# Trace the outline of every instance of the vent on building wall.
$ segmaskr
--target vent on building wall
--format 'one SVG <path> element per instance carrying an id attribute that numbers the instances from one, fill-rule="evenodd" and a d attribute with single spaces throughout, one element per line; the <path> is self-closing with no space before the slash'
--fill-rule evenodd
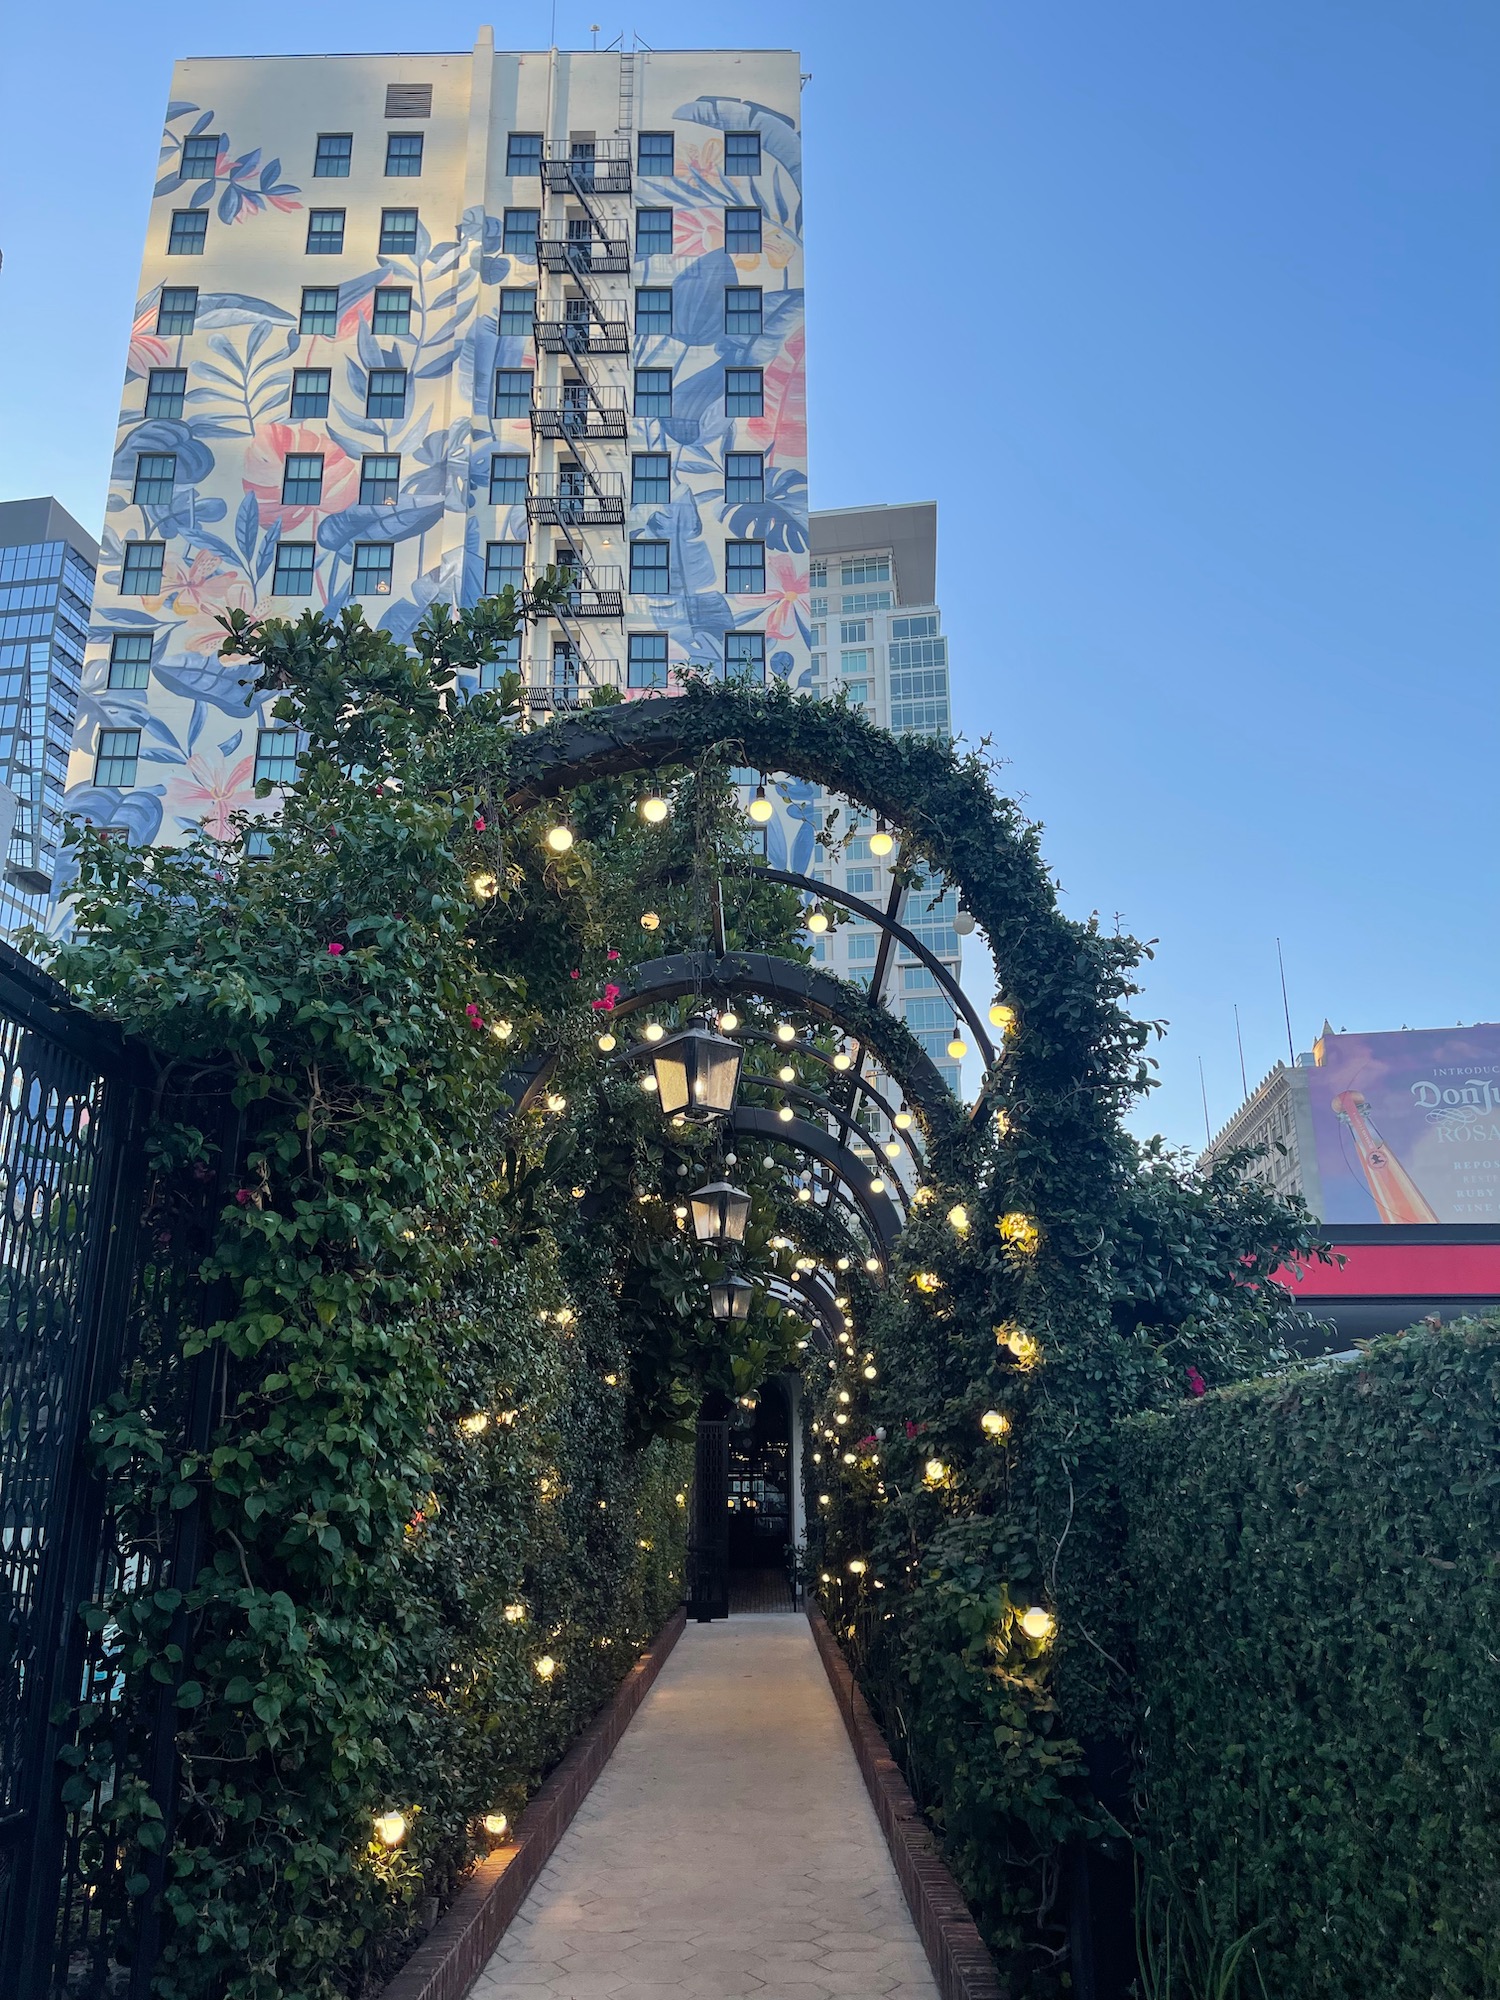
<path id="1" fill-rule="evenodd" d="M 386 120 L 431 117 L 432 86 L 428 84 L 405 84 L 393 83 L 386 86 L 385 115 Z"/>

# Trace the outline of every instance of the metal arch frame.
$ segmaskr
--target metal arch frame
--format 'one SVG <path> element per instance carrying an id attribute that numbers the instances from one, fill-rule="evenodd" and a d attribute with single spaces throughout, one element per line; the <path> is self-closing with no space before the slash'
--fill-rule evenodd
<path id="1" fill-rule="evenodd" d="M 818 1050 L 802 1042 L 789 1044 L 778 1042 L 775 1036 L 759 1029 L 742 1026 L 732 1031 L 736 1039 L 746 1043 L 764 1044 L 787 1053 L 794 1053 L 827 1069 L 833 1070 L 832 1061 Z M 895 1128 L 896 1115 L 886 1097 L 864 1078 L 857 1075 L 852 1066 L 849 1072 L 835 1072 L 843 1081 L 851 1082 L 860 1094 L 870 1099 Z M 925 1167 L 925 1160 L 908 1131 L 903 1136 L 910 1156 L 918 1167 Z"/>
<path id="2" fill-rule="evenodd" d="M 829 1134 L 825 1128 L 805 1119 L 779 1120 L 774 1113 L 740 1105 L 726 1123 L 734 1132 L 789 1146 L 822 1162 L 849 1188 L 848 1200 L 863 1215 L 884 1262 L 889 1262 L 902 1226 L 900 1215 L 888 1195 L 871 1193 L 863 1163 Z"/>
<path id="3" fill-rule="evenodd" d="M 813 1314 L 810 1331 L 822 1337 L 821 1351 L 831 1356 L 836 1346 L 836 1340 L 830 1330 L 829 1316 L 840 1310 L 833 1305 L 831 1295 L 826 1297 L 802 1277 L 789 1277 L 779 1273 L 770 1273 L 762 1283 L 762 1290 L 788 1304 L 795 1303 L 803 1310 Z"/>
<path id="4" fill-rule="evenodd" d="M 740 1088 L 751 1083 L 808 1104 L 836 1120 L 844 1132 L 864 1137 L 863 1131 L 849 1114 L 824 1095 L 797 1084 L 783 1084 L 777 1078 L 742 1072 Z M 904 1210 L 909 1214 L 912 1198 L 898 1175 L 884 1164 L 877 1164 L 873 1171 L 875 1177 L 890 1180 L 894 1185 Z M 851 1147 L 845 1149 L 856 1162 L 860 1158 Z"/>

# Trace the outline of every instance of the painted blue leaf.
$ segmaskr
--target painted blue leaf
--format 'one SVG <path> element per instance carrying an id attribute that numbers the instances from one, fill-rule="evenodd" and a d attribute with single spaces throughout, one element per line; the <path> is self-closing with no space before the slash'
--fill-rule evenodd
<path id="1" fill-rule="evenodd" d="M 89 626 L 89 635 L 91 642 L 107 639 L 111 630 L 120 624 L 137 625 L 155 628 L 157 621 L 152 614 L 119 604 L 111 609 L 109 623 Z"/>
<path id="2" fill-rule="evenodd" d="M 161 662 L 154 670 L 155 679 L 169 692 L 190 700 L 207 702 L 231 717 L 242 717 L 250 710 L 251 702 L 245 679 L 251 670 L 244 663 L 229 665 L 214 657 L 189 654 Z"/>
<path id="3" fill-rule="evenodd" d="M 358 324 L 356 344 L 359 358 L 365 369 L 379 368 L 385 365 L 379 346 L 367 321 L 361 318 Z M 353 377 L 351 373 L 351 380 L 362 379 Z"/>
<path id="4" fill-rule="evenodd" d="M 186 116 L 198 110 L 199 106 L 183 101 L 174 100 L 169 102 L 165 115 L 166 123 L 169 124 L 179 117 Z M 210 111 L 207 115 L 207 121 L 211 121 L 213 115 Z M 195 131 L 203 128 L 200 124 Z"/>
<path id="5" fill-rule="evenodd" d="M 241 503 L 236 515 L 235 537 L 239 552 L 247 570 L 253 562 L 259 527 L 258 500 L 254 493 L 247 493 Z"/>
<path id="6" fill-rule="evenodd" d="M 204 532 L 196 532 L 193 538 L 196 545 L 219 555 L 234 568 L 240 567 L 236 552 L 217 536 Z"/>
<path id="7" fill-rule="evenodd" d="M 215 114 L 212 109 L 204 112 L 190 129 L 187 136 L 192 137 L 202 134 L 214 121 Z M 184 111 L 196 108 L 189 106 L 184 106 Z M 169 118 L 173 114 L 169 111 Z"/>
<path id="8" fill-rule="evenodd" d="M 261 148 L 257 146 L 234 162 L 232 173 L 236 178 L 249 172 L 258 164 L 261 158 Z"/>
<path id="9" fill-rule="evenodd" d="M 245 360 L 247 364 L 252 363 L 267 339 L 270 330 L 264 321 L 257 320 L 252 326 L 245 342 Z"/>
<path id="10" fill-rule="evenodd" d="M 66 804 L 70 813 L 100 827 L 126 829 L 133 845 L 145 845 L 154 841 L 162 820 L 161 788 L 138 789 L 125 796 L 116 789 L 84 784 L 66 793 Z"/>
<path id="11" fill-rule="evenodd" d="M 133 476 L 135 456 L 143 452 L 162 452 L 175 454 L 177 458 L 177 478 L 184 483 L 197 484 L 214 469 L 214 454 L 193 435 L 195 428 L 180 420 L 148 419 L 127 433 L 114 459 L 113 478 L 124 483 Z"/>
<path id="12" fill-rule="evenodd" d="M 219 218 L 226 223 L 233 223 L 244 204 L 241 192 L 232 182 L 224 187 L 218 206 Z"/>
<path id="13" fill-rule="evenodd" d="M 212 200 L 216 183 L 212 180 L 205 180 L 196 187 L 189 199 L 189 210 L 195 210 L 205 206 Z"/>
<path id="14" fill-rule="evenodd" d="M 156 749 L 143 746 L 140 752 L 140 764 L 162 765 L 182 767 L 187 764 L 188 758 L 182 751 L 175 749 Z"/>
<path id="15" fill-rule="evenodd" d="M 243 729 L 235 731 L 228 737 L 219 743 L 217 747 L 220 755 L 226 757 L 230 756 L 239 746 L 244 736 Z"/>
<path id="16" fill-rule="evenodd" d="M 271 571 L 275 561 L 281 530 L 279 518 L 267 527 L 262 543 L 260 554 L 255 567 L 255 580 L 259 585 Z"/>
<path id="17" fill-rule="evenodd" d="M 295 324 L 295 316 L 282 307 L 262 298 L 233 291 L 200 293 L 195 324 L 199 330 L 239 326 L 259 321 L 290 327 Z"/>
<path id="18" fill-rule="evenodd" d="M 457 347 L 453 346 L 415 369 L 414 376 L 418 379 L 433 379 L 445 376 L 453 370 L 459 358 Z"/>
<path id="19" fill-rule="evenodd" d="M 271 190 L 281 171 L 281 163 L 279 158 L 272 158 L 263 165 L 260 176 L 260 187 L 263 192 Z"/>
<path id="20" fill-rule="evenodd" d="M 319 528 L 317 539 L 320 546 L 338 552 L 344 552 L 357 541 L 398 542 L 426 532 L 441 522 L 443 511 L 441 499 L 422 502 L 404 494 L 394 505 L 353 507 L 324 519 Z"/>

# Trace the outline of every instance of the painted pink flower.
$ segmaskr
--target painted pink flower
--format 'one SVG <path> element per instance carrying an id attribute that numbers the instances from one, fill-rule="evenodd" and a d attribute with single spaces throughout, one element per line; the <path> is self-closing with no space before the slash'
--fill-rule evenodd
<path id="1" fill-rule="evenodd" d="M 231 609 L 254 610 L 255 600 L 253 587 L 236 564 L 203 547 L 187 558 L 169 555 L 164 567 L 162 592 L 158 602 L 187 621 L 174 640 L 179 649 L 201 653 L 216 653 L 225 636 L 216 619 Z"/>
<path id="2" fill-rule="evenodd" d="M 155 300 L 137 316 L 133 324 L 128 349 L 127 371 L 131 376 L 145 376 L 154 368 L 171 365 L 172 351 L 169 342 L 155 335 L 154 331 L 158 309 Z"/>
<path id="3" fill-rule="evenodd" d="M 340 941 L 330 941 L 327 947 L 328 955 L 336 957 L 340 956 L 344 953 L 345 947 Z"/>
<path id="4" fill-rule="evenodd" d="M 771 587 L 766 594 L 770 601 L 765 620 L 766 630 L 774 639 L 787 639 L 797 632 L 800 618 L 805 618 L 807 605 L 808 571 L 806 560 L 789 554 L 773 553 L 768 560 L 768 579 Z"/>
<path id="5" fill-rule="evenodd" d="M 1195 1398 L 1202 1398 L 1206 1393 L 1207 1386 L 1199 1370 L 1194 1366 L 1190 1365 L 1186 1371 L 1186 1378 L 1190 1394 Z"/>
<path id="6" fill-rule="evenodd" d="M 677 256 L 699 256 L 723 249 L 723 209 L 718 207 L 688 208 L 683 207 L 674 209 L 673 250 Z"/>
<path id="7" fill-rule="evenodd" d="M 245 756 L 232 764 L 200 753 L 193 754 L 168 785 L 164 809 L 171 815 L 197 821 L 212 840 L 226 842 L 239 837 L 231 816 L 253 804 L 253 756 Z"/>
<path id="8" fill-rule="evenodd" d="M 358 502 L 361 466 L 324 433 L 306 426 L 277 422 L 259 428 L 245 450 L 243 486 L 257 498 L 260 524 L 263 528 L 279 520 L 284 533 L 324 514 L 340 512 Z M 284 504 L 282 498 L 288 454 L 320 454 L 324 460 L 321 498 L 316 505 Z"/>
<path id="9" fill-rule="evenodd" d="M 764 415 L 745 420 L 746 436 L 774 462 L 783 465 L 802 461 L 806 457 L 807 443 L 805 336 L 800 330 L 788 339 L 781 355 L 764 370 Z"/>

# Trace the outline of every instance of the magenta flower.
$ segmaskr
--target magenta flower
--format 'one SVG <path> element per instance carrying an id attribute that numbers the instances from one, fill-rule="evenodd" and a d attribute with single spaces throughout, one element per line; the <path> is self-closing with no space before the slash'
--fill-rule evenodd
<path id="1" fill-rule="evenodd" d="M 472 1001 L 466 1005 L 465 1011 L 466 1017 L 474 1029 L 481 1029 L 483 1025 L 483 1015 L 477 1004 Z"/>
<path id="2" fill-rule="evenodd" d="M 236 1191 L 235 1198 L 236 1202 L 242 1206 L 248 1205 L 253 1198 L 251 1189 L 241 1188 Z"/>
<path id="3" fill-rule="evenodd" d="M 327 947 L 329 955 L 336 957 L 343 955 L 345 948 L 343 943 L 336 941 L 330 941 Z"/>
<path id="4" fill-rule="evenodd" d="M 481 816 L 477 816 L 474 822 L 474 830 L 477 832 L 482 832 L 486 830 L 486 820 Z"/>
<path id="5" fill-rule="evenodd" d="M 593 1011 L 613 1012 L 621 990 L 618 985 L 611 983 L 606 985 L 602 998 L 594 1000 L 590 1004 Z"/>
<path id="6" fill-rule="evenodd" d="M 607 960 L 611 962 L 618 961 L 620 957 L 620 952 L 613 948 L 609 948 L 606 953 Z"/>
<path id="7" fill-rule="evenodd" d="M 1189 1391 L 1194 1398 L 1200 1398 L 1205 1395 L 1207 1386 L 1203 1377 L 1196 1367 L 1190 1365 L 1185 1372 Z"/>

